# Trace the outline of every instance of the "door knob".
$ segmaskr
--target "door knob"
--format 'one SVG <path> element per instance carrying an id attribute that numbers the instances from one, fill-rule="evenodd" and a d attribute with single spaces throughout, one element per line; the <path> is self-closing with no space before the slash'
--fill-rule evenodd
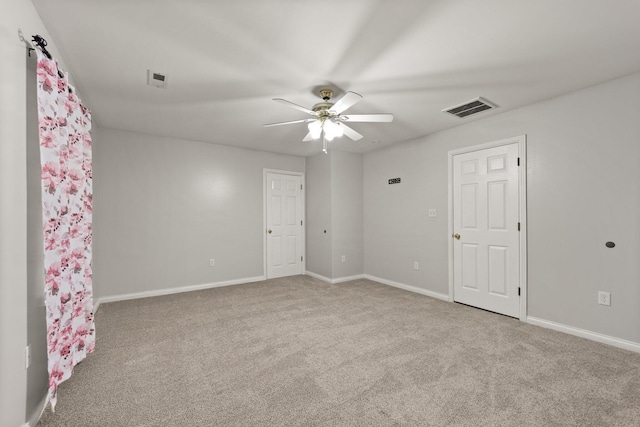
<path id="1" fill-rule="evenodd" d="M 272 232 L 272 230 L 270 229 L 267 231 L 270 235 Z"/>
<path id="2" fill-rule="evenodd" d="M 459 240 L 461 236 L 459 235 L 461 234 L 456 233 L 453 237 L 458 240 Z"/>

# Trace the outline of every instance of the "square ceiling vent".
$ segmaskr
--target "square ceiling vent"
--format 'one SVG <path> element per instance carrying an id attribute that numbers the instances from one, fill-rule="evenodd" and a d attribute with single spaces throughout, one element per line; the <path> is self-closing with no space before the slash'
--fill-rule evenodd
<path id="1" fill-rule="evenodd" d="M 441 111 L 451 114 L 460 118 L 462 118 L 498 107 L 497 105 L 481 97 L 479 97 L 474 99 L 458 105 L 444 109 Z"/>
<path id="2" fill-rule="evenodd" d="M 154 72 L 150 70 L 147 70 L 147 85 L 159 88 L 166 89 L 167 85 L 167 76 L 159 73 Z"/>

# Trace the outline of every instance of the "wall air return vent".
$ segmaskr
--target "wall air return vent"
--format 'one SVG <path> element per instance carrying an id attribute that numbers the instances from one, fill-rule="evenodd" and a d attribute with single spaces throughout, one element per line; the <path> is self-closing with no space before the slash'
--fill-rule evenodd
<path id="1" fill-rule="evenodd" d="M 444 109 L 442 111 L 456 116 L 462 118 L 484 111 L 499 107 L 497 105 L 481 97 L 479 97 L 474 99 L 458 105 Z"/>
<path id="2" fill-rule="evenodd" d="M 150 70 L 147 70 L 147 85 L 159 88 L 166 89 L 167 85 L 167 76 L 159 73 L 154 72 Z"/>

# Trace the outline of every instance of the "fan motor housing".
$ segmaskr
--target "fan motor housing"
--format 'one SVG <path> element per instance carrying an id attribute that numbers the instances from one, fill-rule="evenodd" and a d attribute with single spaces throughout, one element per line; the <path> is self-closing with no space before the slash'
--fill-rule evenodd
<path id="1" fill-rule="evenodd" d="M 316 104 L 312 107 L 312 111 L 316 112 L 317 113 L 319 118 L 322 117 L 328 117 L 332 115 L 329 111 L 330 109 L 334 104 L 329 102 L 321 102 Z"/>

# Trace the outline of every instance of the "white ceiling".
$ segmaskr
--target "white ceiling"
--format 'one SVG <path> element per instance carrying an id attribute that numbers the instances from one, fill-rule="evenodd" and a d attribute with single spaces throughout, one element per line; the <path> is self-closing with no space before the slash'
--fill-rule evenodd
<path id="1" fill-rule="evenodd" d="M 60 52 L 84 103 L 90 107 L 97 126 L 303 156 L 320 152 L 320 142 L 301 143 L 307 131 L 304 124 L 264 128 L 261 124 L 309 117 L 303 113 L 272 101 L 277 96 L 309 108 L 320 100 L 315 90 L 325 85 L 362 94 L 365 99 L 347 111 L 352 114 L 393 113 L 394 123 L 357 123 L 350 125 L 365 137 L 356 143 L 344 137 L 330 142 L 330 149 L 365 152 L 422 136 L 622 76 L 640 71 L 640 0 L 268 0 L 153 0 L 32 0 Z M 480 96 L 500 105 L 497 110 L 462 119 L 442 113 L 442 109 Z M 169 76 L 167 90 L 146 86 L 147 69 Z"/>

